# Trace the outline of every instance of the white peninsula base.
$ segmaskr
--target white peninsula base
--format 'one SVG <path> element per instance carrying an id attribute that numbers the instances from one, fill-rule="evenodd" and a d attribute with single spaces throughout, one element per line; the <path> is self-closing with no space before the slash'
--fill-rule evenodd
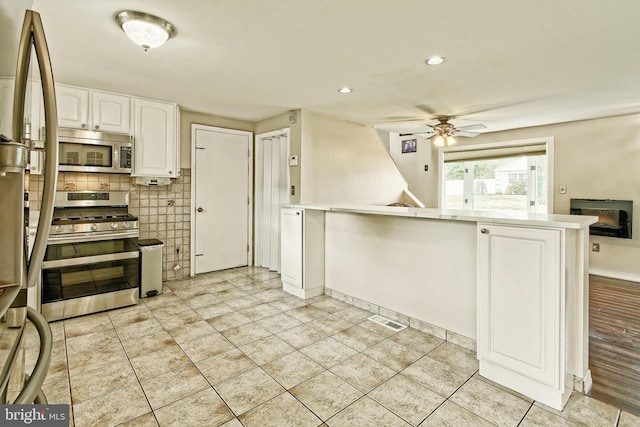
<path id="1" fill-rule="evenodd" d="M 297 205 L 283 207 L 282 211 L 297 209 L 302 217 L 312 213 L 313 225 L 300 240 L 302 247 L 296 253 L 306 258 L 313 256 L 313 291 L 302 290 L 285 276 L 302 277 L 297 269 L 292 276 L 286 267 L 285 258 L 293 256 L 285 252 L 286 241 L 292 236 L 283 222 L 282 276 L 285 290 L 303 298 L 314 295 L 319 287 L 324 287 L 443 329 L 477 342 L 481 375 L 552 407 L 562 410 L 572 390 L 587 391 L 591 385 L 588 367 L 588 226 L 596 221 L 595 217 L 561 215 L 534 215 L 522 213 L 443 211 L 433 209 L 368 206 L 323 206 Z"/>

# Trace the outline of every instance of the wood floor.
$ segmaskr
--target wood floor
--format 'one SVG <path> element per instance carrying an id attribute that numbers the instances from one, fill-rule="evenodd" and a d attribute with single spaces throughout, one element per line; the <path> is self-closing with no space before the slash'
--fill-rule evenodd
<path id="1" fill-rule="evenodd" d="M 602 277 L 591 275 L 590 279 L 589 314 L 589 363 L 593 380 L 593 388 L 589 394 L 597 399 L 608 402 L 633 414 L 640 416 L 640 283 Z"/>

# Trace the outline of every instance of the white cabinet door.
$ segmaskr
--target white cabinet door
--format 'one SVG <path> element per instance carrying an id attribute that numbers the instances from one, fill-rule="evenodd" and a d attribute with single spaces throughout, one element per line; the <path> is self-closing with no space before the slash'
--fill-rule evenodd
<path id="1" fill-rule="evenodd" d="M 178 121 L 178 112 L 176 104 L 134 98 L 133 102 L 134 112 L 134 161 L 133 176 L 174 177 L 179 176 L 179 143 L 177 135 Z"/>
<path id="2" fill-rule="evenodd" d="M 281 245 L 281 276 L 283 283 L 299 289 L 303 289 L 303 222 L 304 213 L 303 209 L 284 208 L 281 211 L 281 234 L 282 238 Z"/>
<path id="3" fill-rule="evenodd" d="M 564 297 L 562 274 L 561 247 L 561 230 L 530 228 L 478 224 L 478 358 L 481 364 L 480 374 L 530 396 L 546 388 L 561 392 L 563 385 Z M 515 382 L 513 374 L 521 378 Z"/>
<path id="4" fill-rule="evenodd" d="M 90 91 L 87 89 L 57 84 L 56 87 L 56 95 L 58 114 L 58 123 L 60 127 L 65 127 L 83 129 L 89 129 L 90 124 L 89 109 L 89 95 Z"/>
<path id="5" fill-rule="evenodd" d="M 13 111 L 13 103 L 15 83 L 13 78 L 0 78 L 0 133 L 10 139 L 13 139 L 12 127 Z"/>
<path id="6" fill-rule="evenodd" d="M 131 98 L 127 96 L 97 91 L 91 91 L 91 117 L 92 115 L 91 125 L 92 129 L 102 131 L 130 134 L 130 108 Z"/>

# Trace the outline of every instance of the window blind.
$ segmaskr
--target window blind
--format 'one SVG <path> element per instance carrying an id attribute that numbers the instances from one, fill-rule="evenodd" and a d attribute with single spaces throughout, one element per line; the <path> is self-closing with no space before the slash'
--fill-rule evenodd
<path id="1" fill-rule="evenodd" d="M 447 151 L 443 153 L 443 158 L 445 163 L 450 162 L 487 160 L 510 157 L 546 155 L 546 143 L 542 142 L 542 143 L 491 148 L 462 150 L 458 151 Z"/>

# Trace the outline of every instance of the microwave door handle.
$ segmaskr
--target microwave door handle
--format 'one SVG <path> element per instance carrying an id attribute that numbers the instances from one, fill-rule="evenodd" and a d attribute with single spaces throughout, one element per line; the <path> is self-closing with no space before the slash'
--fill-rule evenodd
<path id="1" fill-rule="evenodd" d="M 120 147 L 118 146 L 114 146 L 113 153 L 114 151 L 113 158 L 114 156 L 113 162 L 114 160 L 114 167 L 120 168 Z"/>

